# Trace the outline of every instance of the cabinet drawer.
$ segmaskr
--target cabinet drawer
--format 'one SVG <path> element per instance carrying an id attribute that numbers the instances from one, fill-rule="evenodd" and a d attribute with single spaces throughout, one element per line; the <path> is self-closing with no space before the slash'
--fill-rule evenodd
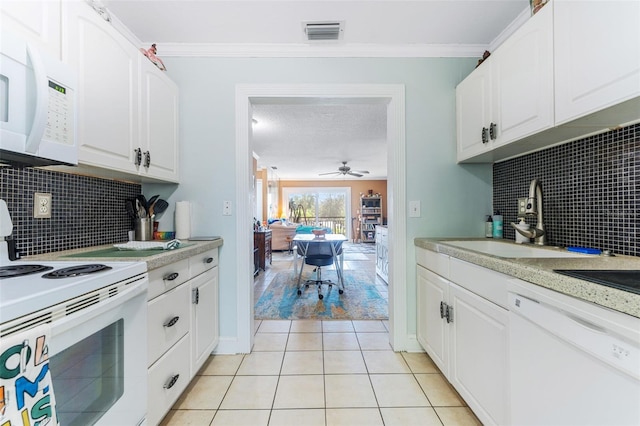
<path id="1" fill-rule="evenodd" d="M 193 256 L 188 259 L 189 263 L 189 269 L 191 277 L 195 277 L 200 274 L 218 265 L 218 248 Z"/>
<path id="2" fill-rule="evenodd" d="M 443 277 L 449 278 L 449 256 L 444 254 L 438 253 L 425 249 L 417 247 L 416 250 L 416 260 L 417 264 L 422 266 L 427 269 L 430 270 Z"/>
<path id="3" fill-rule="evenodd" d="M 149 277 L 148 300 L 151 300 L 165 292 L 174 288 L 185 282 L 189 279 L 189 261 L 186 259 L 149 271 Z"/>
<path id="4" fill-rule="evenodd" d="M 512 277 L 454 258 L 450 258 L 450 275 L 449 279 L 464 288 L 504 308 L 507 308 L 507 287 L 508 281 Z"/>
<path id="5" fill-rule="evenodd" d="M 189 331 L 190 323 L 190 298 L 189 285 L 185 284 L 158 297 L 148 303 L 148 365 L 153 364 L 157 359 L 183 336 Z"/>
<path id="6" fill-rule="evenodd" d="M 190 347 L 190 336 L 187 334 L 148 370 L 147 420 L 147 425 L 157 425 L 181 394 L 190 381 L 190 365 L 189 361 Z M 173 379 L 175 381 L 171 387 L 169 387 Z"/>

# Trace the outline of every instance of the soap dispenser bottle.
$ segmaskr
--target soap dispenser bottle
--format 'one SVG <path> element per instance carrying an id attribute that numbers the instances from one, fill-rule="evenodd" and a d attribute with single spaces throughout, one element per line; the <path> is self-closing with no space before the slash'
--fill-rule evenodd
<path id="1" fill-rule="evenodd" d="M 502 239 L 503 237 L 503 218 L 499 210 L 497 210 L 493 216 L 492 221 L 493 219 L 493 228 L 492 237 L 496 239 Z"/>
<path id="2" fill-rule="evenodd" d="M 492 238 L 493 236 L 493 223 L 491 215 L 487 215 L 487 218 L 485 224 L 485 237 L 488 238 Z"/>
<path id="3" fill-rule="evenodd" d="M 525 243 L 530 243 L 530 238 L 526 237 L 518 232 L 516 228 L 515 237 L 515 242 L 520 244 Z M 515 227 L 524 231 L 529 231 L 530 227 L 530 225 L 526 223 L 524 218 L 520 218 L 520 222 Z"/>

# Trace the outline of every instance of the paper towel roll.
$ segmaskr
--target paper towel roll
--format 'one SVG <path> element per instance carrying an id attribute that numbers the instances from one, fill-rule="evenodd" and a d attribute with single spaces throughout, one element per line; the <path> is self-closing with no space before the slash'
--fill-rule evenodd
<path id="1" fill-rule="evenodd" d="M 191 224 L 190 203 L 187 201 L 176 201 L 175 216 L 175 237 L 178 239 L 189 239 L 191 232 Z"/>

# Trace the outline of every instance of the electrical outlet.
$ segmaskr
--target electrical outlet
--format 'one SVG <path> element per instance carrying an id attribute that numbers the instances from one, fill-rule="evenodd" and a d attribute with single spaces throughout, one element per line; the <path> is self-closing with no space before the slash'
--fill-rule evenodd
<path id="1" fill-rule="evenodd" d="M 526 205 L 527 207 L 528 198 L 518 198 L 518 211 L 517 216 L 518 218 L 522 217 L 526 217 Z"/>
<path id="2" fill-rule="evenodd" d="M 34 193 L 34 201 L 33 218 L 51 218 L 52 202 L 52 195 L 49 193 Z"/>

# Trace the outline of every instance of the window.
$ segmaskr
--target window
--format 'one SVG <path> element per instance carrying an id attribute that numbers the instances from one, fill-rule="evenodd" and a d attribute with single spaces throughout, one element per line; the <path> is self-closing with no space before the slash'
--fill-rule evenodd
<path id="1" fill-rule="evenodd" d="M 333 233 L 337 233 L 349 236 L 351 231 L 351 225 L 347 218 L 350 217 L 350 188 L 323 188 L 315 187 L 303 188 L 287 187 L 283 189 L 283 197 L 287 204 L 285 210 L 290 221 L 306 225 L 325 227 L 331 229 Z"/>

